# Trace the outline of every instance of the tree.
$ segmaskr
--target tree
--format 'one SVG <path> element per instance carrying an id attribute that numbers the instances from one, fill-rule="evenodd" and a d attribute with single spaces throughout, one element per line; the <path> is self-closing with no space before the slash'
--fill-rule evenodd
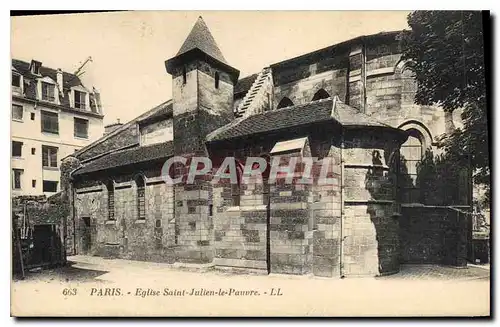
<path id="1" fill-rule="evenodd" d="M 408 23 L 411 29 L 402 33 L 402 60 L 406 61 L 408 68 L 414 72 L 417 83 L 415 102 L 421 105 L 439 105 L 447 112 L 451 112 L 459 108 L 463 109 L 462 117 L 464 124 L 463 128 L 457 129 L 442 139 L 441 147 L 444 147 L 447 159 L 459 165 L 470 164 L 474 172 L 474 183 L 487 186 L 486 201 L 489 201 L 490 169 L 488 138 L 488 118 L 486 92 L 484 49 L 483 24 L 482 11 L 415 11 L 408 15 Z"/>

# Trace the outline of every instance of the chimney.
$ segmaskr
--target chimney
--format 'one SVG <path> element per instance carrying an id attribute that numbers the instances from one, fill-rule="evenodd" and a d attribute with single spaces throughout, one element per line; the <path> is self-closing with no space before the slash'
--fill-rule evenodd
<path id="1" fill-rule="evenodd" d="M 59 68 L 57 69 L 56 82 L 57 82 L 60 93 L 62 94 L 63 90 L 63 73 L 61 69 Z"/>
<path id="2" fill-rule="evenodd" d="M 118 118 L 116 123 L 113 123 L 105 126 L 104 129 L 104 135 L 106 135 L 112 132 L 123 125 L 124 124 L 120 123 L 120 119 Z"/>
<path id="3" fill-rule="evenodd" d="M 98 113 L 103 114 L 102 109 L 100 94 L 98 90 L 93 86 L 92 95 L 93 93 L 93 101 L 91 98 L 91 110 Z"/>

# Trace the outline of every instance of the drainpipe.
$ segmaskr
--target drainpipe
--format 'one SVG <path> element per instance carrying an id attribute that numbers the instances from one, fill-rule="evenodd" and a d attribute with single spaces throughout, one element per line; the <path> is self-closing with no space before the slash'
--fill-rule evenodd
<path id="1" fill-rule="evenodd" d="M 72 255 L 76 255 L 77 254 L 76 243 L 77 240 L 76 235 L 76 220 L 75 197 L 75 190 L 73 186 L 74 180 L 73 174 L 76 170 L 80 168 L 80 166 L 70 171 L 70 172 L 68 176 L 69 182 L 68 180 L 69 184 L 68 186 L 70 194 L 68 196 L 70 200 L 70 215 L 72 222 L 72 234 L 73 242 L 72 251 Z M 66 222 L 65 231 L 66 237 L 68 237 L 67 232 L 67 224 Z M 66 244 L 65 247 L 66 249 Z"/>
<path id="2" fill-rule="evenodd" d="M 344 278 L 343 256 L 344 250 L 344 232 L 343 228 L 344 228 L 343 224 L 344 216 L 344 157 L 343 153 L 345 145 L 344 142 L 344 129 L 342 126 L 341 135 L 340 160 L 341 165 L 340 174 L 340 200 L 341 204 L 340 221 L 340 253 L 339 257 L 340 269 L 340 278 Z"/>

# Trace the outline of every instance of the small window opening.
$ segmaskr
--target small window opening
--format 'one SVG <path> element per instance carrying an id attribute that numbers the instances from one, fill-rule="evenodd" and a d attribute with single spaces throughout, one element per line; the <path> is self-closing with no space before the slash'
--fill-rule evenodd
<path id="1" fill-rule="evenodd" d="M 279 103 L 277 107 L 277 109 L 293 106 L 294 105 L 292 101 L 287 97 L 284 97 Z"/>
<path id="2" fill-rule="evenodd" d="M 215 72 L 215 88 L 218 89 L 219 87 L 219 78 L 220 80 L 219 73 L 217 72 Z"/>
<path id="3" fill-rule="evenodd" d="M 186 67 L 183 67 L 183 72 L 182 70 L 183 76 L 183 84 L 184 86 L 187 82 L 187 76 Z"/>

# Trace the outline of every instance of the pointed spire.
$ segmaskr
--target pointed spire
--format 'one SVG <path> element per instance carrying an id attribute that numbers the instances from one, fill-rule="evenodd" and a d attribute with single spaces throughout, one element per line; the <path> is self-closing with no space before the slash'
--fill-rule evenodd
<path id="1" fill-rule="evenodd" d="M 197 21 L 186 39 L 180 49 L 176 56 L 178 56 L 189 51 L 197 48 L 213 58 L 227 65 L 227 63 L 221 51 L 217 45 L 214 38 L 211 33 L 206 24 L 200 15 Z"/>

